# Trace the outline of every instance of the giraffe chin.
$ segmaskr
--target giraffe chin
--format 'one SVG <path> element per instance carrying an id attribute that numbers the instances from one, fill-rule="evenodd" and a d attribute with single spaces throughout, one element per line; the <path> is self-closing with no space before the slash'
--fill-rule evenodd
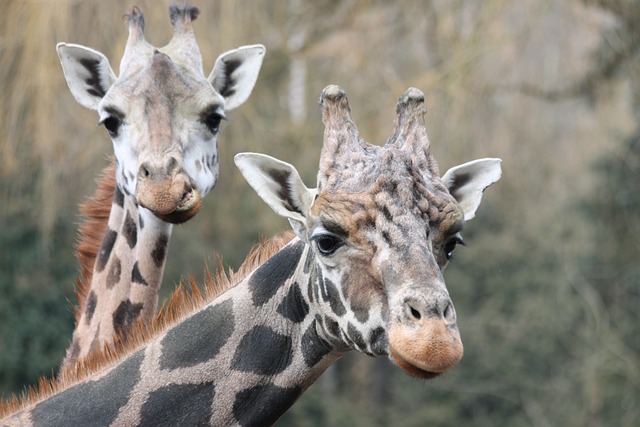
<path id="1" fill-rule="evenodd" d="M 440 372 L 432 372 L 421 369 L 404 360 L 401 356 L 392 349 L 390 349 L 390 357 L 393 362 L 397 365 L 404 371 L 411 376 L 427 380 L 432 379 L 440 375 Z"/>
<path id="2" fill-rule="evenodd" d="M 165 214 L 151 211 L 155 214 L 154 215 L 163 221 L 173 224 L 181 224 L 193 218 L 199 211 L 202 205 L 202 199 L 199 192 L 194 188 L 190 193 L 188 197 L 179 204 L 174 211 Z"/>
<path id="3" fill-rule="evenodd" d="M 389 334 L 389 356 L 399 367 L 412 376 L 424 379 L 432 379 L 456 366 L 463 357 L 463 346 L 457 329 L 450 329 L 442 320 L 436 319 L 426 320 L 418 329 L 405 326 L 400 323 L 392 325 Z"/>

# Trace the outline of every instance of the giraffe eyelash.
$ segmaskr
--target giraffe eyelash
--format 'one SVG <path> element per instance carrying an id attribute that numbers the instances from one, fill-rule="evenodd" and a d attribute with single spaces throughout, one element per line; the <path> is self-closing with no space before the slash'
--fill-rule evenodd
<path id="1" fill-rule="evenodd" d="M 461 236 L 457 235 L 452 238 L 448 240 L 445 244 L 443 248 L 445 253 L 446 258 L 449 262 L 453 260 L 453 253 L 455 249 L 458 244 L 464 246 L 465 246 L 465 243 Z"/>

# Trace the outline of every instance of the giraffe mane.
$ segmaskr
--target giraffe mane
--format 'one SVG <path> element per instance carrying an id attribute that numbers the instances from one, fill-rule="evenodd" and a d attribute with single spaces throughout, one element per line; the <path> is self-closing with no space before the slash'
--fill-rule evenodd
<path id="1" fill-rule="evenodd" d="M 169 298 L 164 302 L 150 325 L 138 321 L 127 335 L 126 340 L 120 336 L 115 338 L 114 343 L 107 343 L 98 351 L 62 370 L 56 378 L 39 377 L 37 385 L 28 386 L 19 396 L 13 394 L 10 398 L 0 400 L 0 420 L 20 410 L 36 404 L 88 378 L 94 374 L 113 365 L 192 313 L 205 306 L 226 291 L 236 285 L 293 239 L 295 235 L 291 230 L 269 239 L 262 239 L 251 251 L 236 272 L 230 269 L 226 272 L 222 266 L 222 258 L 218 256 L 218 268 L 214 274 L 205 266 L 204 286 L 200 286 L 193 277 L 183 278 Z M 115 186 L 115 161 L 102 171 L 98 181 L 98 188 L 94 196 L 80 207 L 85 219 L 80 227 L 76 254 L 81 264 L 81 278 L 77 279 L 76 295 L 80 305 L 74 308 L 78 321 L 80 308 L 85 305 L 94 262 L 100 247 L 102 236 L 106 227 Z"/>
<path id="2" fill-rule="evenodd" d="M 75 250 L 75 254 L 80 264 L 80 277 L 76 277 L 76 285 L 74 291 L 77 303 L 72 303 L 76 325 L 79 320 L 87 301 L 93 273 L 93 268 L 102 243 L 102 239 L 106 232 L 116 186 L 115 173 L 115 160 L 114 156 L 109 156 L 110 160 L 109 165 L 104 168 L 96 180 L 97 188 L 93 196 L 80 205 L 79 213 L 83 220 L 80 225 Z"/>

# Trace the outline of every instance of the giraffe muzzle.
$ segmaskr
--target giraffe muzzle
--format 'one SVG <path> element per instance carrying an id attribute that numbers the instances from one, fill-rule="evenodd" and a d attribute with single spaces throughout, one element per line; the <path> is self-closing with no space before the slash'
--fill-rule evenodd
<path id="1" fill-rule="evenodd" d="M 139 204 L 150 211 L 157 217 L 166 222 L 177 224 L 186 222 L 198 213 L 201 207 L 202 199 L 200 192 L 195 187 L 184 171 L 177 171 L 177 167 L 169 167 L 159 173 L 157 168 L 152 168 L 148 163 L 143 163 L 140 167 L 136 191 L 136 197 Z"/>
<path id="2" fill-rule="evenodd" d="M 457 326 L 454 306 L 447 297 L 446 301 L 431 305 L 427 305 L 416 299 L 405 301 L 400 314 L 392 323 L 389 330 L 389 353 L 392 360 L 401 368 L 410 375 L 425 379 L 433 378 L 455 367 L 463 357 L 463 346 Z"/>

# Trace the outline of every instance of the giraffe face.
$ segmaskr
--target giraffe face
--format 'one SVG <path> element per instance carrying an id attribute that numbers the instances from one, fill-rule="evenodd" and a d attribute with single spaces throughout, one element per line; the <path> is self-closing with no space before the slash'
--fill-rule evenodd
<path id="1" fill-rule="evenodd" d="M 324 89 L 321 99 L 325 134 L 316 190 L 307 189 L 292 166 L 269 157 L 255 154 L 236 155 L 236 163 L 259 195 L 278 213 L 288 218 L 301 239 L 311 246 L 315 268 L 310 302 L 320 316 L 322 332 L 327 339 L 336 345 L 374 355 L 387 355 L 408 374 L 423 378 L 432 378 L 455 366 L 462 357 L 463 348 L 458 329 L 456 312 L 444 282 L 443 271 L 461 239 L 459 234 L 466 219 L 472 218 L 484 189 L 500 178 L 500 160 L 482 159 L 453 169 L 440 178 L 435 162 L 429 154 L 424 121 L 424 98 L 421 92 L 411 88 L 398 102 L 395 131 L 384 147 L 373 146 L 361 140 L 351 119 L 346 96 L 337 86 Z"/>
<path id="2" fill-rule="evenodd" d="M 135 197 L 136 203 L 150 211 L 161 220 L 172 223 L 181 223 L 191 218 L 199 211 L 202 199 L 215 185 L 218 174 L 217 134 L 225 112 L 241 105 L 249 96 L 257 79 L 264 54 L 264 46 L 247 46 L 221 54 L 208 78 L 202 73 L 202 61 L 190 23 L 199 15 L 195 7 L 173 5 L 170 9 L 170 16 L 175 33 L 169 44 L 159 49 L 144 40 L 144 17 L 137 7 L 129 14 L 129 38 L 120 66 L 120 76 L 116 77 L 104 55 L 91 49 L 77 45 L 59 44 L 57 49 L 70 90 L 79 103 L 98 112 L 100 124 L 104 126 L 113 143 L 117 166 L 116 177 L 117 185 L 125 195 Z"/>
<path id="3" fill-rule="evenodd" d="M 464 215 L 456 200 L 443 188 L 429 186 L 421 175 L 406 167 L 410 159 L 400 150 L 379 150 L 353 177 L 355 181 L 346 176 L 336 181 L 337 187 L 327 188 L 318 195 L 307 216 L 307 240 L 316 253 L 317 268 L 315 302 L 323 314 L 324 327 L 332 339 L 342 341 L 355 350 L 371 355 L 389 355 L 400 366 L 412 375 L 430 379 L 456 365 L 462 356 L 462 344 L 457 326 L 455 310 L 446 288 L 442 273 L 459 241 Z"/>
<path id="4" fill-rule="evenodd" d="M 151 54 L 146 64 L 133 75 L 117 80 L 98 105 L 100 121 L 105 127 L 113 142 L 117 165 L 116 180 L 123 193 L 135 196 L 138 203 L 151 211 L 162 220 L 173 223 L 184 222 L 196 214 L 200 207 L 201 200 L 215 185 L 218 174 L 217 134 L 225 111 L 225 100 L 203 76 L 192 75 L 178 65 L 166 54 L 156 51 Z"/>

